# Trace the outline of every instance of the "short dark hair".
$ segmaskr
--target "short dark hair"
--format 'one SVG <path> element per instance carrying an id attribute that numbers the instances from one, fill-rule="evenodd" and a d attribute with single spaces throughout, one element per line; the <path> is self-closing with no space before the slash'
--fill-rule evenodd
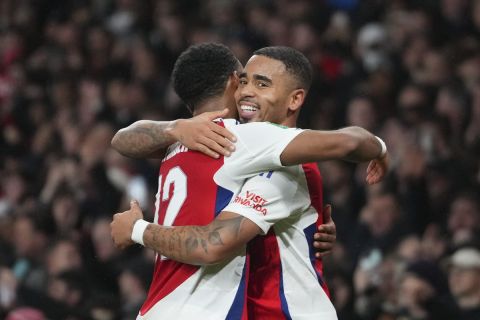
<path id="1" fill-rule="evenodd" d="M 219 95 L 225 90 L 228 79 L 231 74 L 239 68 L 239 61 L 227 46 L 216 43 L 204 43 L 191 46 L 179 56 L 175 64 L 172 74 L 173 87 L 178 96 L 191 108 L 195 108 L 195 106 L 209 98 Z"/>
<path id="2" fill-rule="evenodd" d="M 290 47 L 280 46 L 275 46 L 271 47 L 266 47 L 255 51 L 253 55 L 260 55 L 264 56 L 280 61 L 285 65 L 286 69 L 298 82 L 299 87 L 304 89 L 308 91 L 311 85 L 312 79 L 312 68 L 310 63 L 308 59 L 299 51 L 295 49 Z"/>

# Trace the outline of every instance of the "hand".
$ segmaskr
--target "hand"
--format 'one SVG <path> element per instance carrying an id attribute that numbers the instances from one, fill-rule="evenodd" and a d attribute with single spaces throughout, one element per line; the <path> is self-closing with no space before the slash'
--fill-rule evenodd
<path id="1" fill-rule="evenodd" d="M 194 117 L 190 119 L 178 120 L 171 133 L 174 138 L 189 149 L 199 151 L 213 158 L 217 158 L 221 155 L 228 156 L 236 149 L 233 144 L 236 140 L 235 136 L 225 128 L 212 122 L 216 118 L 224 117 L 228 112 L 228 108 L 221 111 L 206 112 Z"/>
<path id="2" fill-rule="evenodd" d="M 113 220 L 110 225 L 111 229 L 111 235 L 116 247 L 123 249 L 135 243 L 131 239 L 134 223 L 138 220 L 143 218 L 143 214 L 141 208 L 136 200 L 132 200 L 130 203 L 130 210 L 115 214 L 113 217 Z"/>
<path id="3" fill-rule="evenodd" d="M 388 153 L 381 157 L 370 161 L 370 162 L 367 168 L 367 173 L 366 180 L 367 184 L 372 185 L 381 181 L 385 176 L 388 171 L 389 161 L 388 157 Z"/>
<path id="4" fill-rule="evenodd" d="M 315 257 L 317 258 L 321 258 L 331 253 L 336 239 L 336 227 L 334 222 L 331 216 L 331 205 L 327 204 L 323 210 L 324 219 L 324 223 L 318 227 L 318 232 L 314 234 L 314 243 L 313 245 L 316 250 Z"/>

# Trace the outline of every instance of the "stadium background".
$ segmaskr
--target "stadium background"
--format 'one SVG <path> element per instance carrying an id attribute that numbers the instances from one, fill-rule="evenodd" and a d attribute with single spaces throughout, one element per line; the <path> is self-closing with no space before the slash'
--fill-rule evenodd
<path id="1" fill-rule="evenodd" d="M 392 170 L 384 184 L 367 188 L 363 182 L 365 167 L 335 162 L 321 163 L 327 202 L 332 203 L 338 233 L 337 246 L 325 261 L 326 276 L 340 319 L 467 319 L 480 319 L 480 297 L 469 309 L 473 317 L 450 314 L 459 311 L 460 291 L 478 297 L 480 290 L 480 266 L 471 250 L 461 262 L 448 260 L 453 251 L 468 245 L 478 249 L 480 157 L 480 0 L 410 1 L 406 0 L 254 1 L 93 0 L 89 1 L 2 0 L 0 10 L 0 319 L 134 319 L 150 281 L 152 252 L 135 248 L 122 253 L 114 248 L 108 231 L 112 214 L 125 209 L 133 196 L 152 211 L 157 177 L 158 161 L 134 161 L 121 157 L 108 146 L 115 131 L 139 119 L 165 120 L 189 116 L 169 85 L 169 75 L 176 57 L 190 44 L 208 41 L 222 42 L 230 47 L 244 64 L 253 50 L 267 45 L 288 45 L 301 50 L 310 60 L 315 70 L 314 83 L 299 120 L 301 128 L 332 129 L 348 125 L 360 125 L 385 139 L 391 155 Z M 453 267 L 467 261 L 473 261 L 469 269 Z M 470 272 L 466 282 L 459 272 Z"/>

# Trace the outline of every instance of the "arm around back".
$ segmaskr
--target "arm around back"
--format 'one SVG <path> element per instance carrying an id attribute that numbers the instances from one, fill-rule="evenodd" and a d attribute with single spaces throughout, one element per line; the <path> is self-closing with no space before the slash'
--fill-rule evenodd
<path id="1" fill-rule="evenodd" d="M 185 263 L 197 265 L 209 265 L 218 263 L 239 254 L 247 242 L 262 232 L 255 223 L 242 216 L 231 212 L 222 211 L 209 225 L 199 226 L 180 226 L 166 227 L 143 220 L 143 213 L 137 201 L 131 201 L 130 210 L 115 214 L 111 226 L 111 236 L 116 246 L 123 249 L 136 242 L 145 246 L 170 259 Z"/>
<path id="2" fill-rule="evenodd" d="M 362 128 L 358 127 L 349 127 L 331 131 L 305 130 L 291 141 L 283 151 L 280 158 L 283 165 L 285 166 L 317 161 L 338 159 L 356 162 L 362 162 L 372 160 L 378 158 L 382 151 L 382 146 L 373 134 Z"/>

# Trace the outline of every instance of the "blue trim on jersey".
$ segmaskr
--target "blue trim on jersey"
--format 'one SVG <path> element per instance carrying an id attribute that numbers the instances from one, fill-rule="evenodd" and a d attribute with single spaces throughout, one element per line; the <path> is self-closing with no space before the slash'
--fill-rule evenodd
<path id="1" fill-rule="evenodd" d="M 246 293 L 245 292 L 246 282 L 246 278 L 245 280 L 246 274 L 247 264 L 245 264 L 243 269 L 241 281 L 233 302 L 225 319 L 228 320 L 237 320 L 242 318 L 243 310 L 244 312 L 245 297 Z"/>
<path id="2" fill-rule="evenodd" d="M 215 208 L 215 216 L 217 216 L 228 204 L 232 198 L 233 196 L 233 192 L 218 185 L 217 190 Z"/>
<path id="3" fill-rule="evenodd" d="M 283 269 L 281 265 L 280 267 L 280 290 L 279 294 L 280 294 L 281 305 L 282 311 L 284 315 L 287 320 L 292 320 L 289 310 L 285 295 L 283 283 Z"/>
<path id="4" fill-rule="evenodd" d="M 315 265 L 316 258 L 315 257 L 315 249 L 313 246 L 313 237 L 316 230 L 316 225 L 315 223 L 304 229 L 304 233 L 309 247 L 309 255 L 312 266 L 317 276 L 318 281 L 321 286 L 323 287 L 323 283 L 324 283 L 323 279 L 320 273 L 316 270 Z"/>

